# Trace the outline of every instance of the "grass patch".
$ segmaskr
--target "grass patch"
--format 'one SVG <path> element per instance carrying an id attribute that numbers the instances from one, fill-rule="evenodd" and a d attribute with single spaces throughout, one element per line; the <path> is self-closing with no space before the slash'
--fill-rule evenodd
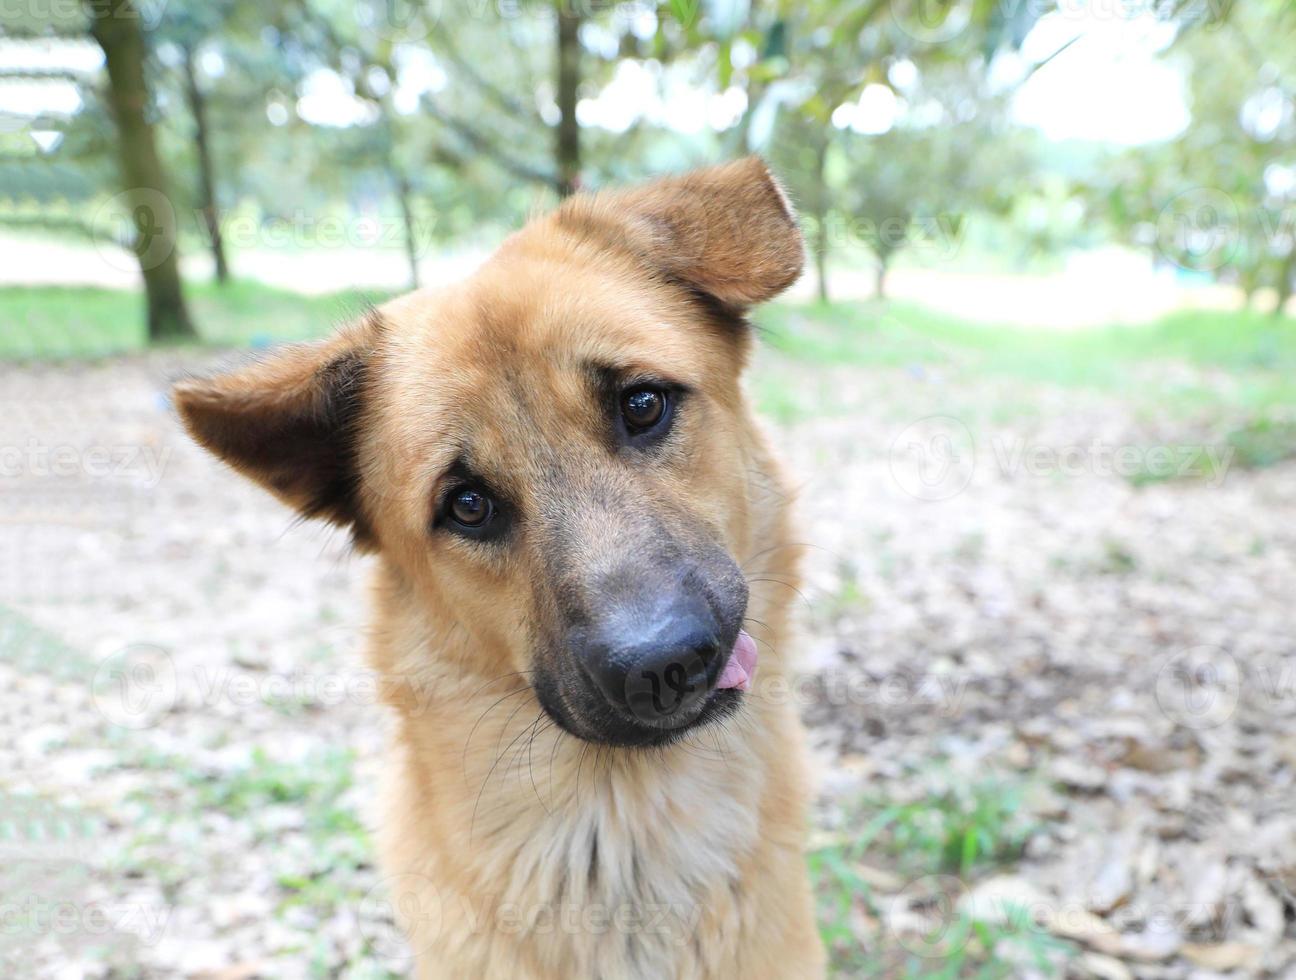
<path id="1" fill-rule="evenodd" d="M 305 832 L 314 845 L 310 859 L 304 863 L 293 862 L 278 869 L 275 880 L 283 893 L 280 910 L 301 906 L 327 911 L 358 902 L 362 896 L 355 893 L 355 871 L 372 863 L 369 839 L 360 818 L 344 798 L 353 785 L 353 754 L 342 750 L 315 754 L 299 763 L 279 762 L 257 747 L 253 752 L 250 765 L 218 779 L 194 778 L 200 806 L 216 808 L 241 819 L 257 821 L 268 807 L 289 806 L 301 811 Z M 272 829 L 260 835 L 273 837 L 278 832 Z"/>
<path id="2" fill-rule="evenodd" d="M 1028 787 L 1021 782 L 994 778 L 970 782 L 953 782 L 919 800 L 900 803 L 867 800 L 860 812 L 873 814 L 857 832 L 810 851 L 808 861 L 818 903 L 821 934 L 830 953 L 834 975 L 898 977 L 907 980 L 950 980 L 961 977 L 1008 978 L 1028 970 L 1045 977 L 1060 975 L 1073 947 L 1038 928 L 1025 912 L 989 921 L 978 917 L 959 901 L 973 880 L 1017 859 L 1036 826 L 1025 805 Z M 897 927 L 897 906 L 910 917 L 907 926 Z M 897 872 L 879 870 L 878 862 L 890 863 Z"/>
<path id="3" fill-rule="evenodd" d="M 1251 409 L 1247 415 L 1263 416 L 1268 410 L 1296 402 L 1296 320 L 1251 312 L 1183 311 L 1151 324 L 1062 331 L 974 323 L 906 304 L 845 303 L 837 304 L 774 304 L 759 311 L 757 321 L 766 344 L 777 358 L 821 364 L 906 368 L 918 378 L 962 379 L 984 375 L 1132 394 L 1151 403 L 1181 407 L 1188 412 L 1223 404 Z M 0 287 L 0 358 L 49 359 L 99 356 L 143 349 L 146 343 L 142 293 L 83 287 Z M 301 295 L 246 280 L 222 285 L 193 282 L 186 287 L 190 310 L 204 345 L 255 346 L 318 337 L 388 295 L 380 291 L 349 290 L 318 296 Z M 776 374 L 762 373 L 756 380 L 756 396 L 767 413 L 791 423 L 833 409 L 824 391 L 797 390 Z M 1266 455 L 1268 434 L 1257 433 L 1257 457 Z M 1284 453 L 1291 453 L 1291 435 L 1282 433 Z"/>
<path id="4" fill-rule="evenodd" d="M 1001 864 L 1018 858 L 1027 840 L 1036 828 L 1023 806 L 1026 789 L 1024 785 L 1003 779 L 991 778 L 967 784 L 954 783 L 937 793 L 918 801 L 886 806 L 880 810 L 868 829 L 868 836 L 877 838 L 911 870 L 928 870 L 970 878 L 981 866 Z"/>
<path id="5" fill-rule="evenodd" d="M 1296 457 L 1296 422 L 1261 416 L 1229 434 L 1226 441 L 1233 450 L 1232 463 L 1243 468 L 1264 468 Z"/>
<path id="6" fill-rule="evenodd" d="M 279 804 L 290 804 L 302 807 L 308 818 L 310 828 L 321 833 L 363 833 L 362 825 L 349 808 L 340 805 L 341 798 L 352 785 L 352 753 L 340 751 L 326 752 L 298 764 L 275 761 L 260 747 L 253 750 L 250 765 L 216 779 L 195 774 L 192 781 L 198 792 L 199 802 L 205 807 L 214 807 L 235 816 L 258 813 L 264 807 Z"/>
<path id="7" fill-rule="evenodd" d="M 97 357 L 143 349 L 146 345 L 144 296 L 140 293 L 87 287 L 8 287 L 0 289 L 0 358 L 43 360 Z M 348 290 L 313 297 L 242 280 L 223 287 L 208 283 L 189 284 L 186 291 L 191 316 L 200 334 L 200 343 L 221 346 L 262 346 L 276 342 L 302 340 L 322 336 L 386 296 L 378 291 Z"/>
<path id="8" fill-rule="evenodd" d="M 840 304 L 776 304 L 761 310 L 757 319 L 767 345 L 789 357 L 808 362 L 908 368 L 917 375 L 939 373 L 963 378 L 984 375 L 1130 394 L 1190 411 L 1224 402 L 1258 410 L 1296 402 L 1296 320 L 1247 311 L 1190 311 L 1177 313 L 1150 324 L 1073 330 L 978 324 L 904 304 L 844 303 Z M 1192 369 L 1181 373 L 1164 369 L 1176 363 Z M 1149 378 L 1149 368 L 1162 368 Z"/>

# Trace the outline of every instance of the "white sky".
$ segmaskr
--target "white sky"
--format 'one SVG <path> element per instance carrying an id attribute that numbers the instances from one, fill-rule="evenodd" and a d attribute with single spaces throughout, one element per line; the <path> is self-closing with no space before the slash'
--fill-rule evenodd
<path id="1" fill-rule="evenodd" d="M 1019 122 L 1037 127 L 1050 139 L 1078 138 L 1132 144 L 1172 138 L 1185 128 L 1189 119 L 1180 72 L 1155 55 L 1173 39 L 1174 26 L 1147 14 L 1134 18 L 1099 16 L 1094 6 L 1081 17 L 1070 11 L 1054 13 L 1042 18 L 1026 39 L 1021 54 L 1031 64 L 1042 60 L 1074 39 L 1073 43 L 1037 72 L 1018 93 L 1013 110 Z"/>
<path id="2" fill-rule="evenodd" d="M 1181 78 L 1175 68 L 1156 57 L 1170 39 L 1174 28 L 1147 15 L 1124 17 L 1121 4 L 1081 4 L 1043 17 L 1029 35 L 1019 55 L 1005 56 L 995 68 L 1008 82 L 1019 76 L 1023 66 L 1043 59 L 1075 37 L 1074 43 L 1025 82 L 1013 101 L 1016 119 L 1056 140 L 1073 138 L 1131 144 L 1166 139 L 1179 133 L 1188 121 Z M 745 108 L 745 95 L 739 90 L 698 90 L 681 71 L 666 71 L 654 63 L 621 62 L 611 83 L 596 98 L 582 100 L 577 109 L 581 123 L 620 133 L 641 117 L 684 133 L 726 128 L 737 122 Z M 369 110 L 353 98 L 347 82 L 330 72 L 323 70 L 308 78 L 295 108 L 306 121 L 324 125 L 350 125 L 368 120 Z M 0 82 L 0 114 L 23 117 L 42 112 L 72 113 L 81 104 L 74 85 L 62 81 Z M 88 43 L 54 42 L 45 45 L 0 40 L 0 67 L 70 67 L 85 71 L 99 64 L 98 50 Z M 857 102 L 839 109 L 833 122 L 865 132 L 885 132 L 905 106 L 886 85 L 868 85 Z M 447 78 L 427 52 L 411 47 L 398 61 L 402 72 L 393 97 L 399 111 L 416 112 L 420 93 L 443 88 Z M 553 105 L 540 105 L 541 114 L 554 112 Z M 736 49 L 738 59 L 753 53 Z"/>

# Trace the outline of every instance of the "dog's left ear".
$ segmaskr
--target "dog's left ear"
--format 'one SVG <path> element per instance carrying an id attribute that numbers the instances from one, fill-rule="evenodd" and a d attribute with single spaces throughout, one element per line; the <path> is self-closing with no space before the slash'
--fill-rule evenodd
<path id="1" fill-rule="evenodd" d="M 284 347 L 246 368 L 218 376 L 179 382 L 172 390 L 172 400 L 190 435 L 203 447 L 307 517 L 317 517 L 352 530 L 357 546 L 371 545 L 371 533 L 360 503 L 356 448 L 372 346 L 379 326 L 376 312 L 357 324 L 343 329 L 325 341 Z"/>
<path id="2" fill-rule="evenodd" d="M 636 189 L 576 196 L 557 211 L 558 225 L 585 235 L 596 235 L 636 254 L 659 273 L 708 294 L 729 307 L 740 310 L 778 295 L 798 278 L 804 263 L 803 241 L 789 199 L 761 159 L 753 156 L 734 162 L 659 180 Z"/>

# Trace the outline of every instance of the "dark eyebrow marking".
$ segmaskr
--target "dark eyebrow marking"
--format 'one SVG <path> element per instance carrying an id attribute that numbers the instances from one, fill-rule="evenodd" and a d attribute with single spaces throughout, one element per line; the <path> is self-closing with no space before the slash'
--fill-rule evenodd
<path id="1" fill-rule="evenodd" d="M 711 294 L 674 276 L 662 275 L 662 279 L 681 292 L 690 306 L 706 320 L 722 329 L 736 334 L 752 330 L 752 324 L 740 309 L 730 306 Z"/>
<path id="2" fill-rule="evenodd" d="M 600 362 L 587 362 L 584 366 L 585 371 L 600 392 L 615 394 L 626 388 L 642 384 L 653 384 L 668 390 L 687 394 L 693 390 L 692 386 L 667 376 L 659 372 L 630 365 L 617 365 Z"/>

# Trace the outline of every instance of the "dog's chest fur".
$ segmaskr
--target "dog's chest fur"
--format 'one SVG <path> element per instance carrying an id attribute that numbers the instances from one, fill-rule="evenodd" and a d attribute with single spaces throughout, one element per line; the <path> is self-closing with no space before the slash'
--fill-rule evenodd
<path id="1" fill-rule="evenodd" d="M 533 949 L 549 951 L 549 969 L 572 976 L 676 976 L 682 964 L 691 964 L 696 975 L 703 975 L 707 948 L 703 937 L 719 916 L 738 926 L 743 869 L 756 837 L 759 784 L 743 785 L 716 750 L 701 743 L 688 749 L 699 756 L 683 764 L 636 765 L 631 772 L 608 761 L 585 777 L 565 806 L 537 822 L 534 835 L 509 860 L 507 844 L 498 855 L 506 884 L 505 911 L 519 915 L 536 933 Z M 565 949 L 541 940 L 546 930 L 566 941 Z"/>
<path id="2" fill-rule="evenodd" d="M 430 887 L 412 906 L 427 911 L 427 937 L 412 936 L 416 951 L 423 942 L 436 946 L 436 955 L 420 957 L 420 976 L 559 977 L 713 977 L 736 957 L 750 930 L 757 928 L 759 894 L 748 879 L 770 841 L 761 839 L 760 816 L 766 778 L 758 761 L 744 750 L 741 731 L 718 729 L 666 751 L 615 755 L 550 732 L 525 751 L 518 748 L 482 769 L 502 736 L 526 728 L 517 720 L 490 734 L 490 750 L 467 762 L 468 778 L 482 780 L 477 793 L 451 797 L 438 811 L 446 822 L 413 838 L 386 833 L 386 851 L 404 852 L 386 864 L 416 869 Z M 397 795 L 410 792 L 398 774 Z"/>

